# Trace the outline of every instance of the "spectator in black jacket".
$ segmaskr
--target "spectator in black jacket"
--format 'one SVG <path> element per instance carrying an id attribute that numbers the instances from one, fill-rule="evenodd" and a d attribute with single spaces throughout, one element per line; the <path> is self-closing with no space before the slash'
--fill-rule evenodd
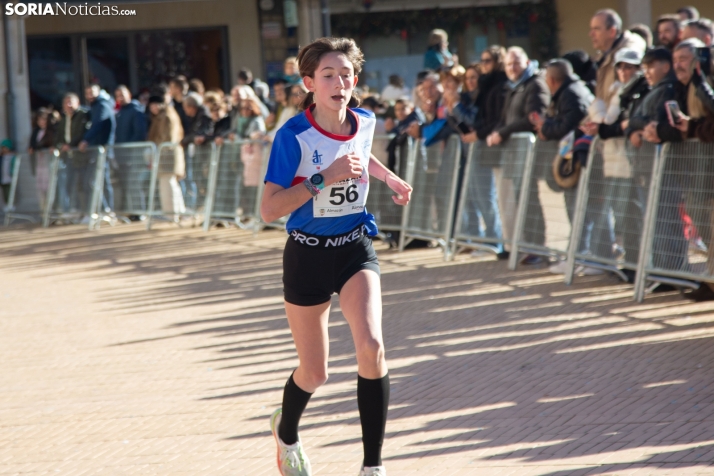
<path id="1" fill-rule="evenodd" d="M 550 99 L 550 95 L 542 74 L 538 70 L 538 65 L 536 61 L 531 61 L 523 49 L 519 47 L 511 47 L 506 54 L 505 69 L 508 80 L 504 85 L 505 101 L 500 123 L 485 141 L 489 147 L 498 145 L 509 138 L 511 134 L 519 132 L 535 132 L 535 128 L 529 120 L 529 115 L 533 113 L 544 114 Z M 528 209 L 524 237 L 527 242 L 538 245 L 545 245 L 545 232 L 542 208 L 538 199 L 528 199 Z M 521 264 L 537 264 L 542 262 L 542 258 L 532 255 L 527 255 L 521 260 Z M 504 169 L 504 178 L 512 180 L 516 194 L 520 187 L 518 174 L 508 175 Z M 503 217 L 503 221 L 505 238 L 510 238 L 509 223 L 513 223 L 513 217 Z M 505 199 L 499 197 L 499 203 L 505 203 Z"/>
<path id="2" fill-rule="evenodd" d="M 579 128 L 580 123 L 588 115 L 588 109 L 594 98 L 593 94 L 582 81 L 573 72 L 572 66 L 568 60 L 562 59 L 554 59 L 547 64 L 546 71 L 546 83 L 551 94 L 551 101 L 545 118 L 533 113 L 530 118 L 538 133 L 539 139 L 547 141 L 559 141 L 572 132 L 575 132 L 575 139 L 583 135 Z M 583 252 L 588 251 L 592 229 L 593 214 L 586 214 L 584 234 L 582 233 L 578 251 Z M 576 201 L 576 187 L 564 189 L 564 196 L 569 219 L 572 223 L 574 216 Z M 558 263 L 551 267 L 551 272 L 558 273 L 565 273 L 564 263 Z M 596 270 L 588 268 L 581 270 L 589 274 L 595 274 Z M 553 172 L 545 170 L 546 175 Z"/>
<path id="3" fill-rule="evenodd" d="M 597 71 L 597 63 L 591 59 L 589 55 L 583 50 L 576 50 L 565 53 L 563 59 L 567 60 L 572 66 L 573 71 L 585 84 L 592 93 L 595 94 Z"/>
<path id="4" fill-rule="evenodd" d="M 195 209 L 197 201 L 198 188 L 196 183 L 194 174 L 198 172 L 196 162 L 195 146 L 202 146 L 213 133 L 213 123 L 210 115 L 203 104 L 203 98 L 196 93 L 192 92 L 184 98 L 183 105 L 183 109 L 189 121 L 187 127 L 184 131 L 184 136 L 181 143 L 186 149 L 185 157 L 186 161 L 185 179 L 181 183 L 182 189 L 186 206 L 190 209 Z"/>
<path id="5" fill-rule="evenodd" d="M 658 143 L 668 141 L 682 141 L 683 137 L 682 133 L 669 123 L 665 105 L 666 101 L 675 100 L 686 114 L 686 99 L 683 87 L 675 75 L 672 66 L 672 54 L 666 49 L 658 46 L 645 54 L 643 61 L 645 76 L 652 89 L 639 106 L 631 118 L 625 133 L 633 145 L 638 148 L 642 146 L 643 141 Z M 682 203 L 682 190 L 678 179 L 682 172 L 675 170 L 682 165 L 674 161 L 668 161 L 664 171 L 665 183 L 662 189 L 657 211 L 657 219 L 654 235 L 652 262 L 655 267 L 678 268 L 686 264 L 688 244 L 684 236 L 684 230 L 679 210 Z"/>
<path id="6" fill-rule="evenodd" d="M 503 47 L 495 45 L 488 48 L 481 53 L 480 74 L 478 78 L 478 94 L 473 108 L 469 109 L 463 106 L 463 102 L 455 107 L 453 114 L 462 122 L 469 124 L 475 131 L 471 134 L 464 135 L 464 142 L 473 142 L 477 140 L 486 140 L 501 119 L 505 97 L 504 87 L 508 79 L 504 71 L 506 51 Z"/>
<path id="7" fill-rule="evenodd" d="M 669 124 L 665 104 L 668 100 L 678 100 L 682 109 L 686 114 L 686 105 L 682 100 L 684 95 L 683 88 L 674 73 L 672 66 L 672 54 L 665 48 L 659 47 L 651 50 L 645 55 L 642 62 L 644 66 L 645 76 L 652 91 L 647 95 L 630 119 L 625 132 L 631 143 L 636 147 L 641 147 L 643 140 L 656 143 L 668 141 L 682 141 L 682 136 L 681 132 Z"/>
<path id="8" fill-rule="evenodd" d="M 120 195 L 118 199 L 120 211 L 138 211 L 147 210 L 144 184 L 148 181 L 149 175 L 143 156 L 143 149 L 127 148 L 114 149 L 114 156 L 118 169 Z M 147 120 L 144 109 L 138 101 L 132 99 L 131 94 L 126 86 L 120 84 L 114 92 L 115 99 L 120 108 L 116 114 L 116 129 L 115 142 L 119 144 L 145 141 L 148 130 Z"/>
<path id="9" fill-rule="evenodd" d="M 472 163 L 477 183 L 473 188 L 474 196 L 470 197 L 472 208 L 476 214 L 479 235 L 491 238 L 503 239 L 503 225 L 500 211 L 508 209 L 505 192 L 498 195 L 497 191 L 502 191 L 496 172 L 500 175 L 500 154 L 485 151 L 486 139 L 501 120 L 505 98 L 504 88 L 508 78 L 505 73 L 505 65 L 506 49 L 494 44 L 482 52 L 479 65 L 480 69 L 475 107 L 468 111 L 461 104 L 455 108 L 454 115 L 467 124 L 475 131 L 462 136 L 462 140 L 466 143 L 481 141 L 476 147 L 478 152 Z M 500 258 L 506 258 L 508 254 L 501 245 L 496 245 L 496 252 Z M 481 229 L 481 220 L 485 224 L 485 228 Z"/>
<path id="10" fill-rule="evenodd" d="M 186 114 L 183 107 L 183 102 L 185 97 L 188 93 L 188 82 L 185 76 L 181 75 L 172 78 L 169 82 L 169 92 L 171 99 L 171 103 L 178 114 L 185 134 L 190 123 L 190 120 Z"/>
<path id="11" fill-rule="evenodd" d="M 90 107 L 90 126 L 78 147 L 80 151 L 84 152 L 88 146 L 102 146 L 113 145 L 115 138 L 116 120 L 114 112 L 114 103 L 109 94 L 96 84 L 85 87 L 85 98 Z M 114 196 L 110 173 L 111 169 L 108 162 L 105 167 L 103 197 L 103 208 L 106 213 L 114 210 Z M 96 166 L 96 154 L 90 154 L 90 177 L 94 176 L 93 171 Z M 94 184 L 93 179 L 90 184 L 93 189 Z M 90 214 L 94 212 L 90 210 Z"/>

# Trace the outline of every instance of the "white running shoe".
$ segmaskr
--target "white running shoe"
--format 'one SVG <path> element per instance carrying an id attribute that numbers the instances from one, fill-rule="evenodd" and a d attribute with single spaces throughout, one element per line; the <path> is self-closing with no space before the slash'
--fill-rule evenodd
<path id="1" fill-rule="evenodd" d="M 550 273 L 555 274 L 564 274 L 567 270 L 567 261 L 563 260 L 561 260 L 556 263 L 550 266 L 549 269 Z"/>
<path id="2" fill-rule="evenodd" d="M 600 275 L 604 274 L 604 271 L 598 268 L 589 267 L 580 265 L 576 270 L 575 273 L 576 274 L 584 276 L 591 276 Z"/>
<path id="3" fill-rule="evenodd" d="M 386 468 L 383 466 L 376 467 L 362 467 L 361 472 L 360 470 L 359 476 L 386 476 Z"/>
<path id="4" fill-rule="evenodd" d="M 303 449 L 300 439 L 295 443 L 291 445 L 287 445 L 278 437 L 278 427 L 281 419 L 282 409 L 278 409 L 272 415 L 270 421 L 271 430 L 277 445 L 277 463 L 281 476 L 312 476 L 311 465 L 309 460 Z M 373 473 L 378 475 L 381 473 Z"/>

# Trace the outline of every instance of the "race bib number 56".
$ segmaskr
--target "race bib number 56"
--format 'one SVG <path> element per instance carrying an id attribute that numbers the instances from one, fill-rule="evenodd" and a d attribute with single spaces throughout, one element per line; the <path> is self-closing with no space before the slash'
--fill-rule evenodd
<path id="1" fill-rule="evenodd" d="M 316 218 L 345 216 L 356 213 L 360 213 L 364 210 L 369 188 L 369 182 L 367 177 L 361 177 L 358 179 L 352 179 L 336 183 L 323 189 L 313 200 L 313 216 Z"/>

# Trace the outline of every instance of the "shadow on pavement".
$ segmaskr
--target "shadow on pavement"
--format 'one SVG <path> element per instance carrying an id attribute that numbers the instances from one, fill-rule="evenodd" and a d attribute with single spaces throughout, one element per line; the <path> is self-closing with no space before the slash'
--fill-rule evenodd
<path id="1" fill-rule="evenodd" d="M 387 460 L 413 459 L 429 455 L 473 454 L 475 465 L 497 466 L 504 463 L 565 465 L 563 470 L 550 475 L 602 474 L 626 469 L 706 465 L 714 461 L 714 303 L 686 303 L 675 293 L 651 294 L 642 305 L 631 300 L 631 287 L 608 275 L 581 277 L 569 288 L 543 268 L 520 268 L 515 273 L 507 270 L 506 263 L 460 255 L 455 263 L 444 263 L 438 250 L 415 250 L 400 254 L 381 249 L 383 273 L 384 327 L 392 385 Z M 115 312 L 138 313 L 190 308 L 197 318 L 175 322 L 160 340 L 205 335 L 205 344 L 196 349 L 211 349 L 213 370 L 240 369 L 241 380 L 229 388 L 207 389 L 204 400 L 265 398 L 267 412 L 278 405 L 283 383 L 297 363 L 291 336 L 283 315 L 281 273 L 282 233 L 253 234 L 229 229 L 210 232 L 163 227 L 148 234 L 132 224 L 92 234 L 76 227 L 11 230 L 0 233 L 0 250 L 8 259 L 8 269 L 32 269 L 41 274 L 48 264 L 63 265 L 68 280 L 90 274 L 100 281 L 117 275 L 130 276 L 135 287 L 118 293 L 111 289 L 95 297 Z M 304 430 L 356 424 L 356 367 L 351 336 L 334 299 L 331 320 L 331 375 L 327 386 L 317 392 L 307 410 Z M 267 431 L 234 435 L 230 439 L 243 440 L 270 435 Z M 336 448 L 359 441 L 337 437 L 325 445 Z M 153 340 L 139 338 L 114 345 L 128 345 Z"/>

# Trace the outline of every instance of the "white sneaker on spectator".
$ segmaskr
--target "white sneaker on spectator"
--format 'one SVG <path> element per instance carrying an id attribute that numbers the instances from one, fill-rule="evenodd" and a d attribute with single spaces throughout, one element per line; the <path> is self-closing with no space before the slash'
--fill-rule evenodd
<path id="1" fill-rule="evenodd" d="M 359 476 L 386 476 L 386 468 L 383 466 L 376 467 L 362 467 L 361 472 L 360 470 Z"/>
<path id="2" fill-rule="evenodd" d="M 561 260 L 556 263 L 552 265 L 549 267 L 549 271 L 553 274 L 565 274 L 565 273 L 567 269 L 567 261 L 565 260 Z"/>
<path id="3" fill-rule="evenodd" d="M 575 274 L 586 276 L 589 276 L 600 275 L 604 274 L 604 271 L 600 269 L 597 268 L 582 266 L 583 265 L 576 267 Z"/>

